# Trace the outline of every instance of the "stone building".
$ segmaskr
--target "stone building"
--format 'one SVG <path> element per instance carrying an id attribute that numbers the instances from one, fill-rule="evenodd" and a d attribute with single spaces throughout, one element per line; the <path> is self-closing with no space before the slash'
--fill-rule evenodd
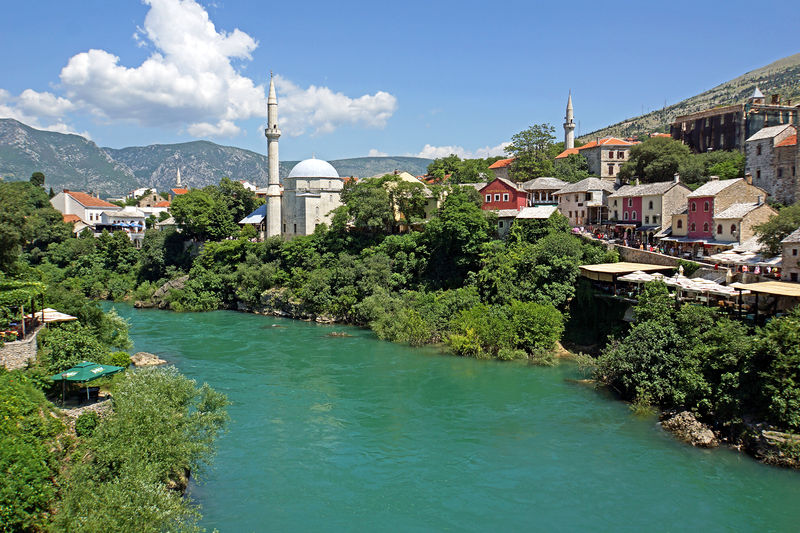
<path id="1" fill-rule="evenodd" d="M 800 281 L 800 227 L 781 241 L 782 249 L 782 280 L 796 282 Z"/>
<path id="2" fill-rule="evenodd" d="M 737 244 L 741 244 L 755 236 L 754 226 L 765 222 L 771 217 L 777 214 L 776 210 L 761 200 L 756 202 L 736 203 L 715 215 L 713 219 L 714 227 L 714 237 L 716 241 Z"/>
<path id="3" fill-rule="evenodd" d="M 508 158 L 506 159 L 501 159 L 491 164 L 488 168 L 493 171 L 496 178 L 510 179 L 509 175 L 509 171 L 514 160 L 514 158 Z"/>
<path id="4" fill-rule="evenodd" d="M 674 181 L 660 182 L 645 184 L 625 185 L 609 196 L 609 219 L 613 222 L 631 227 L 634 231 L 638 230 L 650 237 L 658 234 L 660 229 L 666 230 L 672 226 L 673 213 L 686 205 L 686 199 L 691 190 L 681 182 L 676 174 Z M 652 240 L 648 237 L 647 242 Z"/>
<path id="5" fill-rule="evenodd" d="M 687 145 L 695 152 L 700 153 L 713 150 L 743 150 L 747 139 L 764 127 L 786 124 L 800 125 L 800 106 L 781 101 L 781 97 L 777 94 L 771 95 L 769 103 L 761 91 L 757 87 L 752 96 L 743 104 L 737 104 L 713 108 L 677 117 L 670 127 L 671 136 Z"/>
<path id="6" fill-rule="evenodd" d="M 578 182 L 570 184 L 555 192 L 554 195 L 557 200 L 557 206 L 560 213 L 569 219 L 570 225 L 574 227 L 592 224 L 601 224 L 606 222 L 608 218 L 608 196 L 615 192 L 615 185 L 612 181 L 596 178 L 587 178 Z"/>
<path id="7" fill-rule="evenodd" d="M 568 185 L 568 183 L 553 177 L 540 177 L 524 182 L 521 187 L 527 192 L 527 206 L 533 206 L 547 204 L 556 204 L 557 202 L 554 193 Z"/>
<path id="8" fill-rule="evenodd" d="M 312 234 L 318 224 L 323 223 L 330 224 L 332 210 L 342 205 L 340 195 L 343 188 L 343 180 L 332 165 L 325 161 L 312 158 L 302 161 L 295 166 L 284 181 L 283 195 L 281 200 L 282 224 L 282 235 L 286 238 L 291 238 L 295 236 Z M 267 216 L 269 216 L 270 203 L 267 203 Z M 266 229 L 269 233 L 269 217 Z"/>
<path id="9" fill-rule="evenodd" d="M 747 139 L 745 145 L 746 162 L 745 173 L 753 177 L 753 184 L 765 190 L 770 198 L 787 205 L 793 203 L 798 196 L 797 191 L 796 160 L 797 144 L 797 131 L 794 125 L 784 124 L 763 128 Z"/>
<path id="10" fill-rule="evenodd" d="M 589 173 L 604 179 L 615 179 L 620 170 L 623 163 L 628 160 L 630 149 L 636 142 L 628 141 L 613 137 L 607 137 L 594 140 L 580 147 L 566 149 L 555 158 L 556 165 L 570 155 L 576 153 L 586 157 Z"/>

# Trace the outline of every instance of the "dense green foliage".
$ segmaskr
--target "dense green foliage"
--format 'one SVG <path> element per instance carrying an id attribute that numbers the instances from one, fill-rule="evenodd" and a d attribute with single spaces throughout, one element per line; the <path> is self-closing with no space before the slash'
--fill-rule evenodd
<path id="1" fill-rule="evenodd" d="M 502 158 L 498 157 L 467 159 L 462 159 L 453 153 L 448 156 L 435 159 L 427 168 L 428 175 L 433 177 L 437 183 L 442 183 L 446 181 L 454 184 L 488 182 L 494 179 L 494 172 L 488 167 L 493 163 Z"/>
<path id="2" fill-rule="evenodd" d="M 744 176 L 744 155 L 737 151 L 719 151 L 693 155 L 688 147 L 679 141 L 664 137 L 652 137 L 631 148 L 629 157 L 620 170 L 619 177 L 624 180 L 631 180 L 638 178 L 645 183 L 668 181 L 672 180 L 675 173 L 679 173 L 684 182 L 690 184 L 701 184 L 707 180 L 709 176 L 715 175 L 723 179 L 730 179 Z"/>
<path id="3" fill-rule="evenodd" d="M 559 152 L 558 146 L 555 142 L 555 128 L 549 124 L 535 124 L 524 130 L 513 135 L 510 143 L 505 149 L 510 156 L 515 158 L 511 168 L 511 177 L 518 182 L 542 176 L 554 176 L 554 158 Z"/>
<path id="4" fill-rule="evenodd" d="M 202 189 L 191 189 L 188 193 L 175 197 L 171 205 L 170 211 L 175 219 L 184 229 L 187 235 L 202 240 L 221 240 L 238 232 L 239 228 L 237 223 L 261 204 L 262 200 L 256 198 L 255 193 L 245 188 L 241 183 L 232 181 L 227 178 L 223 178 L 218 186 L 210 185 Z"/>
<path id="5" fill-rule="evenodd" d="M 597 362 L 597 377 L 614 388 L 625 399 L 651 404 L 670 409 L 689 409 L 721 430 L 735 435 L 747 418 L 767 421 L 781 429 L 800 430 L 800 331 L 800 307 L 787 316 L 771 320 L 764 329 L 752 334 L 745 325 L 720 314 L 716 309 L 693 305 L 677 306 L 662 282 L 647 283 L 636 309 L 637 321 L 625 336 L 611 342 Z"/>
<path id="6" fill-rule="evenodd" d="M 191 471 L 196 476 L 214 453 L 213 440 L 227 421 L 225 397 L 204 384 L 201 388 L 172 368 L 146 368 L 124 374 L 114 387 L 114 411 L 87 436 L 77 450 L 75 462 L 65 481 L 66 496 L 55 522 L 57 529 L 65 531 L 196 531 L 197 512 L 177 489 L 185 488 L 185 472 Z"/>
<path id="7" fill-rule="evenodd" d="M 781 208 L 777 215 L 772 217 L 767 221 L 754 227 L 756 235 L 764 245 L 765 250 L 768 254 L 773 256 L 782 254 L 781 241 L 791 233 L 800 228 L 800 203 Z"/>

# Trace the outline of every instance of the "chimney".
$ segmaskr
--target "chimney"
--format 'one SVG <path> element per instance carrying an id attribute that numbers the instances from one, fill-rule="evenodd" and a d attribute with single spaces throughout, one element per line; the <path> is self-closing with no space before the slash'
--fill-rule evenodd
<path id="1" fill-rule="evenodd" d="M 764 202 L 764 197 L 761 195 L 760 194 L 757 198 L 757 205 L 762 205 Z"/>
<path id="2" fill-rule="evenodd" d="M 680 183 L 680 176 L 678 172 L 677 171 L 674 175 L 673 179 L 674 183 Z"/>
<path id="3" fill-rule="evenodd" d="M 753 178 L 751 173 L 747 173 L 746 175 L 745 173 L 745 180 L 748 184 L 752 185 L 753 181 Z"/>
<path id="4" fill-rule="evenodd" d="M 710 176 L 709 181 L 719 181 L 719 176 Z"/>

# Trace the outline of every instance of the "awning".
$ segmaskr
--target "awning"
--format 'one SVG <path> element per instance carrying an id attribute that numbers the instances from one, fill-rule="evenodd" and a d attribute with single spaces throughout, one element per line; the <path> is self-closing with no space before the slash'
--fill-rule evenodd
<path id="1" fill-rule="evenodd" d="M 31 318 L 36 317 L 43 321 L 45 324 L 52 323 L 72 321 L 77 320 L 77 317 L 72 316 L 58 311 L 51 308 L 46 308 L 41 311 L 36 311 L 33 315 L 29 314 L 24 317 L 27 318 Z"/>
<path id="2" fill-rule="evenodd" d="M 730 286 L 736 289 L 747 290 L 752 292 L 775 295 L 776 296 L 784 296 L 800 298 L 800 284 L 794 283 L 775 281 L 767 281 L 769 282 L 750 283 L 746 284 L 737 282 Z"/>
<path id="3" fill-rule="evenodd" d="M 109 365 L 102 365 L 95 363 L 85 361 L 65 371 L 52 376 L 51 379 L 54 381 L 86 382 L 122 371 L 124 367 Z"/>

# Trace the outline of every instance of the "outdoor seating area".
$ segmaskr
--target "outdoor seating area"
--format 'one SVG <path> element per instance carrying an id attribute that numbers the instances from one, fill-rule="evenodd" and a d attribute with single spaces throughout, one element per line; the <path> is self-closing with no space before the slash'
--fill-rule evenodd
<path id="1" fill-rule="evenodd" d="M 62 405 L 66 404 L 67 400 L 77 399 L 78 403 L 90 403 L 99 399 L 100 387 L 89 387 L 88 383 L 97 379 L 115 374 L 124 370 L 124 367 L 109 365 L 101 365 L 96 363 L 84 361 L 73 367 L 51 377 L 53 381 L 62 383 L 62 390 L 61 401 Z M 69 393 L 73 392 L 73 384 L 85 388 L 85 395 L 83 391 L 79 391 L 78 395 L 68 394 L 68 385 L 69 387 Z"/>

